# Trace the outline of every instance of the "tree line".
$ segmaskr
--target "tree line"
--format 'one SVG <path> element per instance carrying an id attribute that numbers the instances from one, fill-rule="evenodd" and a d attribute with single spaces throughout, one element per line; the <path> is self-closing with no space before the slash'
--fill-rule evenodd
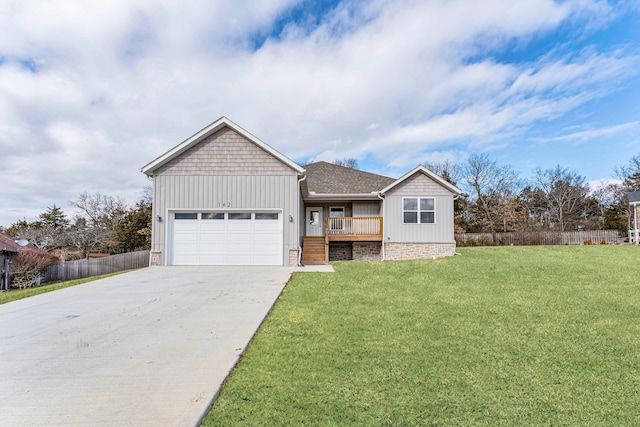
<path id="1" fill-rule="evenodd" d="M 614 168 L 612 182 L 592 190 L 583 175 L 560 165 L 548 169 L 536 168 L 532 178 L 525 180 L 509 165 L 500 164 L 485 154 L 473 154 L 463 164 L 446 161 L 425 163 L 425 167 L 466 192 L 454 202 L 456 232 L 487 233 L 554 230 L 558 231 L 615 229 L 625 233 L 630 224 L 630 212 L 628 202 L 628 193 L 640 190 L 640 155 L 633 156 L 627 164 Z"/>
<path id="2" fill-rule="evenodd" d="M 70 219 L 59 206 L 53 205 L 40 214 L 35 221 L 20 220 L 0 231 L 17 238 L 26 240 L 37 248 L 53 253 L 62 260 L 87 257 L 91 253 L 105 253 L 112 254 L 149 249 L 151 241 L 151 187 L 144 189 L 141 199 L 133 206 L 129 206 L 124 199 L 98 193 L 90 194 L 86 192 L 80 194 L 76 200 L 70 203 L 78 213 Z"/>
<path id="3" fill-rule="evenodd" d="M 455 231 L 461 233 L 487 233 L 555 230 L 559 231 L 616 229 L 625 234 L 630 225 L 630 213 L 627 193 L 640 190 L 640 154 L 630 158 L 626 164 L 616 167 L 612 172 L 613 181 L 592 191 L 583 175 L 559 165 L 549 169 L 536 168 L 531 179 L 522 179 L 512 166 L 498 163 L 487 154 L 473 154 L 464 162 L 458 163 L 447 160 L 439 162 L 426 162 L 424 166 L 465 192 L 454 201 Z M 139 201 L 131 207 L 120 197 L 84 192 L 71 204 L 78 213 L 71 219 L 55 204 L 41 213 L 35 221 L 20 220 L 1 231 L 20 239 L 25 239 L 38 248 L 55 253 L 61 259 L 84 257 L 95 252 L 114 254 L 151 248 L 151 187 L 146 187 Z M 357 159 L 338 159 L 333 163 L 357 169 Z"/>

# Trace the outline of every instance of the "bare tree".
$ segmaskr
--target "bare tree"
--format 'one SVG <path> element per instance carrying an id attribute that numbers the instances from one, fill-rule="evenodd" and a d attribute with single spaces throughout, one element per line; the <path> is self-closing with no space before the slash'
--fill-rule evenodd
<path id="1" fill-rule="evenodd" d="M 332 162 L 336 165 L 345 167 L 353 169 L 359 169 L 358 163 L 356 158 L 348 158 L 346 157 L 342 159 L 337 159 Z"/>
<path id="2" fill-rule="evenodd" d="M 72 203 L 81 212 L 76 220 L 72 230 L 75 234 L 75 238 L 76 244 L 80 243 L 78 247 L 85 251 L 96 249 L 108 251 L 112 251 L 117 250 L 118 245 L 117 238 L 117 234 L 119 223 L 126 217 L 129 208 L 123 198 L 102 195 L 98 192 L 94 194 L 89 194 L 86 192 L 80 194 L 79 199 Z"/>
<path id="3" fill-rule="evenodd" d="M 626 165 L 617 166 L 614 170 L 615 177 L 621 181 L 625 192 L 640 191 L 640 154 L 639 154 L 630 158 Z"/>
<path id="4" fill-rule="evenodd" d="M 39 279 L 40 275 L 44 273 L 48 267 L 55 264 L 59 261 L 57 257 L 44 251 L 26 247 L 20 249 L 17 255 L 11 261 L 10 271 L 12 275 L 11 287 L 21 288 L 19 289 L 30 287 Z"/>
<path id="5" fill-rule="evenodd" d="M 424 166 L 432 172 L 441 177 L 448 182 L 455 185 L 459 182 L 463 175 L 463 166 L 459 164 L 446 159 L 447 160 L 436 162 L 425 162 Z"/>
<path id="6" fill-rule="evenodd" d="M 151 186 L 145 186 L 142 191 L 141 197 L 141 201 L 146 204 L 151 205 L 152 205 L 153 199 L 153 187 Z"/>
<path id="7" fill-rule="evenodd" d="M 592 194 L 594 198 L 598 201 L 601 215 L 603 219 L 603 227 L 606 229 L 615 229 L 625 233 L 630 228 L 631 210 L 628 203 L 628 191 L 625 187 L 622 182 L 614 182 L 602 186 L 596 189 Z"/>
<path id="8" fill-rule="evenodd" d="M 561 231 L 565 231 L 570 222 L 579 223 L 581 211 L 580 208 L 582 203 L 585 202 L 590 187 L 585 183 L 585 178 L 566 168 L 562 168 L 558 164 L 555 168 L 543 170 L 537 167 L 535 179 L 537 186 L 541 191 L 544 196 L 546 206 L 551 216 L 560 227 Z"/>
<path id="9" fill-rule="evenodd" d="M 509 203 L 513 200 L 511 196 L 517 194 L 522 182 L 517 173 L 508 165 L 499 166 L 496 161 L 491 160 L 487 154 L 479 155 L 471 155 L 463 167 L 463 181 L 464 185 L 472 196 L 472 200 L 476 205 L 476 221 L 487 227 L 492 234 L 497 233 L 498 225 L 506 224 L 501 217 L 504 213 L 500 211 L 500 206 Z"/>

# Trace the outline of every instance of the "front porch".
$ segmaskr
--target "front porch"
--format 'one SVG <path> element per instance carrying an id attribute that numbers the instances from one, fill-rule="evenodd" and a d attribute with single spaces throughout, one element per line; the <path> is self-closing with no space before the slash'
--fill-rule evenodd
<path id="1" fill-rule="evenodd" d="M 329 260 L 329 247 L 332 242 L 345 242 L 349 243 L 358 242 L 382 242 L 383 238 L 383 217 L 346 217 L 342 218 L 330 217 L 324 218 L 324 235 L 316 236 L 305 236 L 303 240 L 303 244 L 301 261 L 303 265 L 323 264 L 327 264 Z"/>

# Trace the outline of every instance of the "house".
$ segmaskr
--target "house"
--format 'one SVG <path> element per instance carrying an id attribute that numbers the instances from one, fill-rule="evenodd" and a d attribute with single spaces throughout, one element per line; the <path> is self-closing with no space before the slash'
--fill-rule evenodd
<path id="1" fill-rule="evenodd" d="M 19 246 L 14 238 L 4 233 L 0 232 L 0 289 L 7 290 L 9 283 L 9 275 L 7 274 L 9 270 L 9 263 L 12 257 L 13 257 L 18 253 Z"/>
<path id="2" fill-rule="evenodd" d="M 140 170 L 153 180 L 153 213 L 151 265 L 274 265 L 321 264 L 338 259 L 371 260 L 397 260 L 437 258 L 455 254 L 453 201 L 462 191 L 421 166 L 396 179 L 321 162 L 300 166 L 227 118 L 222 117 L 146 165 Z"/>

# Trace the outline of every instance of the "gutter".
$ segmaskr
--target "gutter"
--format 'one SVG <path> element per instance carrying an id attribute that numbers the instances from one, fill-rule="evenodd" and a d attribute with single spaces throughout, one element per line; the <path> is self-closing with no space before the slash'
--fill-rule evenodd
<path id="1" fill-rule="evenodd" d="M 382 233 L 381 255 L 381 261 L 385 261 L 385 241 L 384 230 L 386 219 L 386 213 L 385 209 L 386 207 L 385 203 L 385 199 L 382 193 L 378 192 L 377 194 L 378 198 L 382 201 L 382 216 L 383 220 L 382 224 L 383 228 Z"/>
<path id="2" fill-rule="evenodd" d="M 376 200 L 378 193 L 376 192 L 371 193 L 349 194 L 335 194 L 321 193 L 309 192 L 305 200 Z"/>
<path id="3" fill-rule="evenodd" d="M 302 198 L 301 184 L 307 177 L 306 173 L 303 177 L 298 180 L 298 185 L 297 190 L 298 188 L 297 207 L 297 214 L 299 219 L 298 224 L 298 249 L 297 266 L 300 267 L 302 266 L 301 261 L 302 248 L 300 245 L 300 227 L 301 229 L 300 217 L 304 218 L 304 221 L 306 221 L 305 213 L 301 215 L 300 205 L 300 201 Z"/>

